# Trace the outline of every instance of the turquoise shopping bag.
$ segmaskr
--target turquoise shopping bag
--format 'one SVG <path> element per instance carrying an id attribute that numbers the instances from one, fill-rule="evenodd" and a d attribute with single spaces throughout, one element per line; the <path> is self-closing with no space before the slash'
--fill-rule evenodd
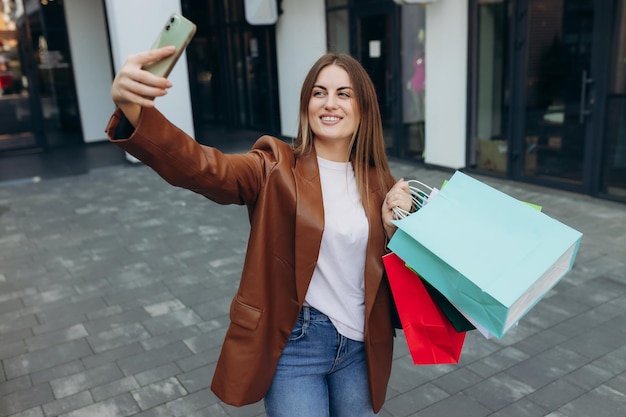
<path id="1" fill-rule="evenodd" d="M 501 192 L 461 172 L 456 172 L 444 187 L 420 210 L 394 223 L 399 227 L 387 246 L 473 321 L 500 338 L 544 296 L 572 267 L 582 237 L 581 233 L 520 201 Z"/>

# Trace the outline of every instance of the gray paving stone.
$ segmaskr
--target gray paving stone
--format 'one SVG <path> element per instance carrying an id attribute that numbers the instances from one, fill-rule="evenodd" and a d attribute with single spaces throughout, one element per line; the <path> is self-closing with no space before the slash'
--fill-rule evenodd
<path id="1" fill-rule="evenodd" d="M 61 398 L 84 391 L 96 386 L 120 379 L 123 375 L 115 363 L 110 363 L 94 368 L 88 369 L 84 371 L 64 377 L 49 381 L 56 398 Z"/>
<path id="2" fill-rule="evenodd" d="M 201 352 L 192 356 L 178 360 L 177 364 L 183 371 L 187 372 L 194 369 L 201 367 L 208 364 L 215 363 L 217 360 L 221 351 L 221 345 L 213 349 Z"/>
<path id="3" fill-rule="evenodd" d="M 256 403 L 242 407 L 235 407 L 224 404 L 220 404 L 222 408 L 226 411 L 227 415 L 234 417 L 265 417 L 264 407 L 262 401 Z M 195 412 L 204 411 L 205 410 L 199 410 Z"/>
<path id="4" fill-rule="evenodd" d="M 44 417 L 44 414 L 41 407 L 35 407 L 30 409 L 19 413 L 14 414 L 13 413 L 11 417 Z"/>
<path id="5" fill-rule="evenodd" d="M 25 411 L 34 407 L 39 406 L 54 400 L 53 394 L 48 384 L 43 384 L 31 387 L 0 397 L 0 416 L 5 417 L 16 413 Z"/>
<path id="6" fill-rule="evenodd" d="M 508 347 L 495 351 L 488 356 L 487 356 L 468 365 L 468 369 L 474 373 L 484 377 L 488 377 L 496 374 L 504 370 L 512 367 L 524 361 L 530 357 L 527 354 L 520 350 L 513 347 Z"/>
<path id="7" fill-rule="evenodd" d="M 547 410 L 556 410 L 579 397 L 585 393 L 585 390 L 579 386 L 564 379 L 559 379 L 529 394 L 527 398 L 533 402 L 543 407 Z"/>
<path id="8" fill-rule="evenodd" d="M 3 315 L 3 319 L 0 323 L 0 335 L 7 334 L 14 331 L 26 330 L 30 332 L 30 328 L 38 325 L 37 319 L 34 314 L 30 314 L 25 316 L 21 316 L 17 313 L 8 313 Z"/>
<path id="9" fill-rule="evenodd" d="M 385 403 L 385 409 L 394 416 L 405 416 L 409 415 L 413 412 L 421 410 L 429 405 L 442 400 L 450 396 L 448 393 L 435 385 L 430 383 L 426 383 L 410 391 L 401 394 L 392 398 L 388 398 Z"/>
<path id="10" fill-rule="evenodd" d="M 192 353 L 184 343 L 180 342 L 176 342 L 165 347 L 144 352 L 133 356 L 129 356 L 119 360 L 118 363 L 125 375 L 132 375 L 149 369 L 153 369 L 164 364 L 172 362 L 190 356 Z"/>
<path id="11" fill-rule="evenodd" d="M 181 397 L 182 397 L 188 393 L 176 378 L 172 377 L 165 380 L 154 383 L 142 388 L 133 391 L 131 394 L 142 410 L 145 410 L 168 402 Z"/>
<path id="12" fill-rule="evenodd" d="M 60 413 L 75 417 L 136 415 L 141 417 L 264 416 L 262 403 L 240 408 L 224 405 L 207 389 L 228 322 L 229 307 L 239 278 L 249 228 L 245 207 L 222 207 L 194 194 L 170 186 L 145 167 L 121 166 L 72 177 L 0 188 L 0 204 L 11 207 L 0 218 L 0 400 L 10 404 L 10 412 L 0 405 L 0 417 L 40 417 Z M 476 175 L 478 179 L 527 201 L 540 202 L 546 212 L 585 233 L 573 270 L 540 301 L 518 326 L 500 340 L 487 340 L 475 332 L 468 333 L 459 365 L 413 366 L 401 331 L 397 337 L 387 402 L 380 416 L 498 416 L 603 417 L 622 410 L 620 393 L 626 392 L 626 305 L 623 298 L 626 293 L 626 212 L 625 205 L 506 180 Z M 52 388 L 80 373 L 86 375 L 107 367 L 120 366 L 114 378 L 56 400 Z M 392 172 L 438 185 L 452 173 L 391 160 Z M 176 378 L 186 393 L 142 411 L 130 393 L 141 392 L 144 407 L 163 400 L 157 388 Z M 73 400 L 86 400 L 88 392 L 96 402 L 71 411 Z"/>
<path id="13" fill-rule="evenodd" d="M 166 379 L 170 377 L 178 375 L 182 373 L 181 369 L 174 363 L 168 363 L 161 366 L 154 368 L 138 373 L 134 374 L 135 378 L 141 387 L 149 384 Z"/>
<path id="14" fill-rule="evenodd" d="M 23 390 L 32 386 L 31 380 L 28 375 L 25 375 L 20 377 L 9 380 L 0 384 L 0 397 L 14 392 Z"/>
<path id="15" fill-rule="evenodd" d="M 31 373 L 30 377 L 34 385 L 35 384 L 39 384 L 50 381 L 56 379 L 64 377 L 83 371 L 85 368 L 83 364 L 79 359 L 74 361 L 65 363 L 55 367 L 50 368 L 40 371 Z"/>
<path id="16" fill-rule="evenodd" d="M 521 399 L 496 412 L 489 415 L 491 417 L 533 417 L 544 416 L 548 414 L 548 411 L 540 406 L 524 398 Z"/>
<path id="17" fill-rule="evenodd" d="M 439 417 L 443 416 L 450 417 L 483 417 L 491 415 L 491 411 L 483 405 L 469 397 L 463 394 L 456 394 L 442 401 L 437 402 L 424 409 L 420 410 L 416 413 L 410 414 L 410 417 Z"/>
<path id="18" fill-rule="evenodd" d="M 533 387 L 505 373 L 501 373 L 493 376 L 465 390 L 464 394 L 489 408 L 495 411 L 506 407 L 534 391 Z"/>
<path id="19" fill-rule="evenodd" d="M 201 334 L 202 332 L 198 326 L 192 325 L 194 326 L 181 327 L 155 337 L 143 340 L 140 342 L 145 350 L 150 350 L 163 347 L 174 342 L 194 337 Z"/>
<path id="20" fill-rule="evenodd" d="M 150 337 L 150 335 L 144 327 L 139 323 L 132 323 L 113 328 L 88 337 L 87 339 L 94 352 L 99 353 L 133 343 Z"/>
<path id="21" fill-rule="evenodd" d="M 11 334 L 5 335 L 6 339 L 3 336 L 3 341 L 0 345 L 0 360 L 9 358 L 17 356 L 21 354 L 26 353 L 27 349 L 23 341 L 23 336 L 17 336 L 16 333 L 21 333 L 25 335 L 32 335 L 30 328 L 20 332 L 12 332 Z"/>
<path id="22" fill-rule="evenodd" d="M 165 406 L 160 406 L 141 412 L 137 414 L 134 414 L 134 417 L 172 417 L 175 415 Z"/>
<path id="23" fill-rule="evenodd" d="M 169 402 L 166 404 L 167 408 L 173 412 L 174 416 L 179 417 L 184 417 L 198 410 L 212 405 L 218 403 L 217 397 L 208 389 L 189 394 Z"/>
<path id="24" fill-rule="evenodd" d="M 87 321 L 84 325 L 89 334 L 94 335 L 104 332 L 116 329 L 124 325 L 128 325 L 132 323 L 138 323 L 150 317 L 141 307 L 133 307 L 126 310 L 123 310 L 121 306 L 117 305 L 119 312 L 115 314 L 111 314 Z"/>
<path id="25" fill-rule="evenodd" d="M 150 334 L 154 336 L 169 332 L 177 329 L 194 325 L 203 321 L 202 318 L 193 311 L 189 309 L 184 309 L 157 316 L 143 321 L 143 324 Z"/>
<path id="26" fill-rule="evenodd" d="M 626 415 L 626 396 L 622 393 L 604 385 L 596 388 L 581 396 L 557 410 L 564 415 L 570 417 L 613 417 Z"/>
<path id="27" fill-rule="evenodd" d="M 575 369 L 586 364 L 588 359 L 562 346 L 557 347 L 541 353 L 505 371 L 511 376 L 529 386 L 536 389 L 540 388 L 557 379 L 571 372 Z M 569 342 L 564 345 L 569 347 Z"/>
<path id="28" fill-rule="evenodd" d="M 214 404 L 214 405 L 198 410 L 190 414 L 188 417 L 229 417 L 229 414 L 218 404 Z"/>
<path id="29" fill-rule="evenodd" d="M 451 395 L 461 392 L 479 382 L 482 381 L 483 377 L 473 372 L 467 367 L 460 367 L 447 373 L 433 381 L 433 383 Z"/>
<path id="30" fill-rule="evenodd" d="M 23 306 L 21 298 L 14 298 L 16 299 L 12 299 L 5 301 L 0 302 L 0 315 L 4 314 L 5 313 L 9 313 L 20 310 Z"/>
<path id="31" fill-rule="evenodd" d="M 114 362 L 119 359 L 139 354 L 144 351 L 139 343 L 132 343 L 118 348 L 105 351 L 101 353 L 89 356 L 82 359 L 82 361 L 86 368 L 91 368 L 112 362 Z"/>
<path id="32" fill-rule="evenodd" d="M 103 300 L 97 297 L 83 297 L 79 296 L 74 298 L 69 302 L 66 300 L 62 300 L 52 308 L 44 308 L 39 304 L 33 306 L 24 310 L 29 311 L 37 314 L 38 320 L 42 323 L 39 327 L 34 329 L 36 334 L 49 331 L 46 325 L 50 325 L 51 329 L 56 329 L 53 326 L 55 322 L 67 323 L 71 323 L 72 319 L 76 320 L 78 319 L 77 323 L 84 321 L 84 314 L 95 309 L 107 307 Z"/>
<path id="33" fill-rule="evenodd" d="M 88 334 L 83 324 L 81 323 L 64 329 L 56 331 L 41 334 L 25 339 L 25 343 L 29 351 L 33 351 L 45 348 L 53 345 L 83 338 L 89 335 Z"/>
<path id="34" fill-rule="evenodd" d="M 118 305 L 114 305 L 112 306 L 108 306 L 98 310 L 93 310 L 87 313 L 87 319 L 93 322 L 93 321 L 122 313 L 123 311 L 122 307 Z"/>
<path id="35" fill-rule="evenodd" d="M 133 399 L 128 393 L 120 396 L 100 402 L 60 415 L 59 417 L 94 417 L 98 416 L 125 417 L 133 415 L 139 411 L 139 408 Z"/>
<path id="36" fill-rule="evenodd" d="M 201 334 L 185 339 L 184 342 L 189 348 L 193 353 L 197 353 L 205 351 L 214 349 L 215 347 L 220 346 L 224 338 L 227 329 L 225 328 L 219 328 L 213 331 Z"/>
<path id="37" fill-rule="evenodd" d="M 597 386 L 602 385 L 613 378 L 614 374 L 599 367 L 592 364 L 586 364 L 563 377 L 562 379 L 570 382 L 586 390 L 590 390 Z"/>
<path id="38" fill-rule="evenodd" d="M 48 348 L 26 353 L 15 357 L 4 360 L 5 373 L 9 379 L 57 366 L 92 354 L 92 350 L 84 339 L 81 339 L 61 344 Z"/>
<path id="39" fill-rule="evenodd" d="M 69 396 L 44 404 L 43 407 L 44 413 L 46 417 L 51 416 L 49 417 L 55 416 L 75 410 L 94 403 L 92 397 L 88 391 L 82 391 L 82 392 Z"/>
<path id="40" fill-rule="evenodd" d="M 606 383 L 607 386 L 619 392 L 624 393 L 626 392 L 626 373 L 622 373 Z"/>
<path id="41" fill-rule="evenodd" d="M 90 389 L 91 394 L 95 402 L 102 401 L 131 391 L 140 387 L 135 378 L 136 377 L 130 376 L 110 382 L 109 383 L 97 386 Z"/>
<path id="42" fill-rule="evenodd" d="M 189 393 L 195 392 L 206 388 L 210 388 L 212 380 L 215 367 L 214 365 L 208 365 L 203 367 L 195 369 L 191 371 L 178 375 L 177 378 Z"/>

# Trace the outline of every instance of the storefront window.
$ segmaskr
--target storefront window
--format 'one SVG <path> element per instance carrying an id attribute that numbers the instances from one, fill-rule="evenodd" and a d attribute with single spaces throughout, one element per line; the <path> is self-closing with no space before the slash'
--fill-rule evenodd
<path id="1" fill-rule="evenodd" d="M 504 174 L 507 170 L 508 144 L 506 134 L 507 110 L 508 106 L 506 90 L 506 44 L 507 34 L 506 15 L 507 5 L 506 1 L 492 1 L 483 0 L 477 2 L 475 14 L 476 23 L 474 57 L 474 80 L 473 109 L 471 155 L 470 164 L 480 170 Z"/>
<path id="2" fill-rule="evenodd" d="M 53 1 L 35 3 L 37 7 L 24 8 L 23 0 L 17 0 L 4 3 L 0 16 L 0 42 L 0 65 L 2 77 L 2 94 L 0 98 L 0 151 L 29 148 L 43 148 L 82 143 L 81 127 L 64 12 L 63 2 Z"/>
<path id="3" fill-rule="evenodd" d="M 426 78 L 425 65 L 426 61 L 425 50 L 425 8 L 413 6 L 403 6 L 401 12 L 401 25 L 402 29 L 401 48 L 401 75 L 403 83 L 402 96 L 403 149 L 401 154 L 405 158 L 422 160 L 424 155 L 425 133 L 425 119 L 424 102 L 426 91 Z"/>
<path id="4" fill-rule="evenodd" d="M 342 9 L 327 13 L 328 47 L 329 50 L 337 53 L 350 53 L 348 10 L 346 9 Z"/>
<path id="5" fill-rule="evenodd" d="M 614 29 L 614 36 L 611 60 L 611 74 L 609 82 L 609 92 L 607 100 L 607 108 L 604 143 L 604 153 L 602 167 L 601 189 L 603 193 L 617 198 L 626 200 L 626 0 L 620 0 L 616 9 Z"/>
<path id="6" fill-rule="evenodd" d="M 22 2 L 19 0 L 0 11 L 0 151 L 36 146 L 35 135 L 31 132 L 32 118 L 29 89 L 29 78 L 25 71 L 25 56 L 26 46 L 24 30 L 20 30 L 24 24 L 24 10 Z"/>
<path id="7" fill-rule="evenodd" d="M 327 30 L 328 50 L 333 52 L 348 53 L 360 61 L 372 80 L 377 94 L 382 121 L 384 138 L 389 154 L 409 159 L 423 160 L 424 152 L 424 99 L 426 91 L 425 57 L 424 53 L 426 8 L 418 5 L 399 6 L 390 1 L 380 0 L 367 0 L 351 1 L 327 0 Z"/>

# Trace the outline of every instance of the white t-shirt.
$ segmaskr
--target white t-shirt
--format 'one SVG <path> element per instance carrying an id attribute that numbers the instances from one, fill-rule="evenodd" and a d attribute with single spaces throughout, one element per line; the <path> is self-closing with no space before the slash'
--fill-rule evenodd
<path id="1" fill-rule="evenodd" d="M 364 296 L 364 268 L 369 229 L 369 224 L 357 189 L 355 176 L 351 163 L 333 162 L 318 157 L 324 210 L 324 230 L 317 264 L 305 299 L 305 303 L 328 315 L 340 334 L 353 340 L 363 341 L 365 313 Z"/>

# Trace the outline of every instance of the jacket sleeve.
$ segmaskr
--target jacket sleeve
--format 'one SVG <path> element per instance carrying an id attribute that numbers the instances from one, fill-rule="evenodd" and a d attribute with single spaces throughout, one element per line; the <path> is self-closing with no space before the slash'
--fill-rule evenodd
<path id="1" fill-rule="evenodd" d="M 214 148 L 200 144 L 165 118 L 159 111 L 153 108 L 143 108 L 140 120 L 134 130 L 124 125 L 123 115 L 118 108 L 111 117 L 106 129 L 109 140 L 149 166 L 170 184 L 191 190 L 221 204 L 242 204 L 253 205 L 272 169 L 284 158 L 293 158 L 293 153 L 289 145 L 275 138 L 264 136 L 257 141 L 250 152 L 243 154 L 225 154 Z M 127 138 L 118 138 L 125 134 L 130 134 Z"/>

